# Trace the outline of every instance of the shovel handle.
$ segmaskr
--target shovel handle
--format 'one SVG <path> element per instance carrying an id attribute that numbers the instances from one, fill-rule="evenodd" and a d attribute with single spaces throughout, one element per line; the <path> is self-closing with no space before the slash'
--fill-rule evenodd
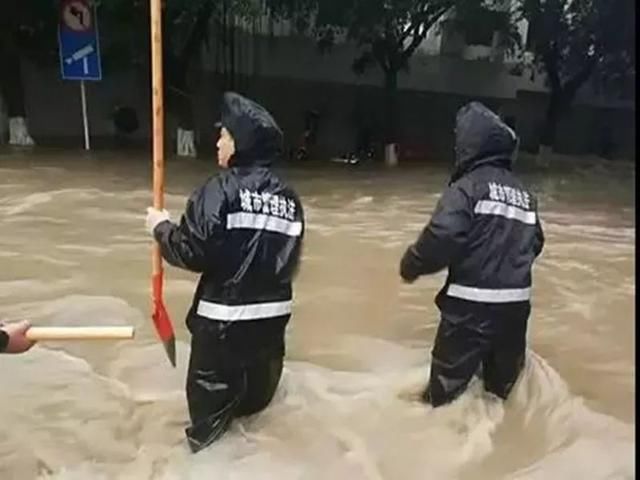
<path id="1" fill-rule="evenodd" d="M 36 341 L 59 340 L 120 340 L 133 339 L 135 334 L 135 329 L 131 326 L 110 326 L 106 327 L 32 327 L 26 332 L 26 336 L 29 340 Z"/>

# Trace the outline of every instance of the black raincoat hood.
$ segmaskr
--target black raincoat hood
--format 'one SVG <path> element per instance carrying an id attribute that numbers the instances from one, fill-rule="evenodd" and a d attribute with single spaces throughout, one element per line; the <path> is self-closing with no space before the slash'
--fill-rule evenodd
<path id="1" fill-rule="evenodd" d="M 455 139 L 455 167 L 451 182 L 455 182 L 465 174 L 481 165 L 492 164 L 510 170 L 518 144 L 518 140 L 512 129 L 503 122 L 495 113 L 479 102 L 471 102 L 460 109 L 456 116 Z"/>
<path id="2" fill-rule="evenodd" d="M 281 156 L 283 134 L 276 122 L 267 110 L 257 103 L 234 92 L 225 92 L 223 96 L 220 125 L 226 128 L 232 134 L 235 144 L 235 153 L 230 165 L 234 167 L 249 166 L 269 166 Z"/>

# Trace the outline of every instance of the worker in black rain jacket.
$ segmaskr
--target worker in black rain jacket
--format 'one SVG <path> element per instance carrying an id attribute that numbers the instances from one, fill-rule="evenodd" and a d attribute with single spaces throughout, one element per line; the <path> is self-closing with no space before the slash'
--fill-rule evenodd
<path id="1" fill-rule="evenodd" d="M 430 221 L 414 244 L 409 247 L 401 260 L 400 273 L 405 282 L 412 282 L 422 275 L 434 274 L 448 267 L 448 276 L 435 301 L 442 315 L 434 343 L 429 381 L 423 399 L 435 407 L 451 402 L 464 391 L 474 374 L 481 373 L 485 389 L 503 399 L 507 398 L 524 364 L 527 324 L 531 308 L 532 264 L 543 248 L 544 238 L 538 213 L 537 200 L 512 173 L 512 166 L 518 143 L 515 133 L 496 115 L 480 103 L 471 102 L 457 112 L 455 132 L 455 170 L 448 187 L 442 195 Z"/>
<path id="2" fill-rule="evenodd" d="M 285 348 L 284 333 L 292 311 L 292 280 L 297 270 L 304 231 L 303 206 L 294 190 L 269 169 L 281 155 L 283 135 L 275 120 L 262 106 L 233 92 L 223 94 L 217 162 L 225 171 L 211 178 L 191 195 L 179 225 L 172 223 L 167 212 L 148 208 L 147 227 L 160 245 L 163 258 L 172 265 L 201 274 L 186 323 L 192 336 L 186 391 L 191 423 L 186 432 L 190 447 L 194 453 L 211 444 L 227 430 L 233 418 L 260 412 L 270 403 L 281 377 Z"/>

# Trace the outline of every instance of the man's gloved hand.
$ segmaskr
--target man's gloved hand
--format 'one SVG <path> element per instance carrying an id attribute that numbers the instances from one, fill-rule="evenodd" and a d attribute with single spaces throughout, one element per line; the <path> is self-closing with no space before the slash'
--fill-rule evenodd
<path id="1" fill-rule="evenodd" d="M 152 207 L 147 207 L 146 227 L 148 231 L 152 236 L 154 230 L 157 225 L 165 221 L 170 220 L 170 213 L 166 210 L 159 210 Z"/>
<path id="2" fill-rule="evenodd" d="M 8 341 L 4 350 L 3 353 L 23 353 L 30 349 L 35 343 L 34 341 L 30 340 L 26 337 L 26 333 L 31 326 L 30 322 L 26 321 L 19 322 L 0 325 L 0 329 L 4 331 L 8 337 Z"/>

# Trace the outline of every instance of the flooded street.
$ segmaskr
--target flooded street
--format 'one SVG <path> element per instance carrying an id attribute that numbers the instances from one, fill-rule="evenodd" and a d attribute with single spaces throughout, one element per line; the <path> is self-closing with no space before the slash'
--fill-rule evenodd
<path id="1" fill-rule="evenodd" d="M 189 337 L 183 322 L 197 280 L 196 276 L 167 266 L 165 300 L 178 333 L 178 369 L 172 370 L 150 322 L 150 238 L 144 228 L 145 209 L 151 202 L 150 159 L 141 154 L 12 153 L 0 151 L 0 319 L 29 319 L 36 325 L 135 325 L 136 340 L 125 342 L 41 344 L 25 355 L 0 357 L 0 479 L 275 479 L 280 480 L 557 479 L 634 479 L 635 381 L 635 174 L 633 165 L 588 161 L 541 168 L 523 167 L 522 178 L 540 197 L 540 213 L 546 237 L 545 251 L 534 268 L 534 288 L 527 365 L 510 399 L 504 404 L 484 394 L 478 381 L 455 403 L 434 411 L 417 400 L 428 379 L 429 356 L 439 317 L 433 299 L 444 279 L 444 273 L 405 286 L 398 275 L 399 258 L 427 222 L 449 175 L 443 166 L 408 167 L 391 171 L 333 165 L 291 169 L 283 173 L 302 197 L 307 219 L 306 246 L 288 336 L 286 369 L 273 403 L 262 414 L 237 422 L 222 440 L 195 457 L 188 452 L 183 433 L 187 419 L 184 385 Z M 190 192 L 213 172 L 208 161 L 170 160 L 167 170 L 166 204 L 176 221 Z"/>

